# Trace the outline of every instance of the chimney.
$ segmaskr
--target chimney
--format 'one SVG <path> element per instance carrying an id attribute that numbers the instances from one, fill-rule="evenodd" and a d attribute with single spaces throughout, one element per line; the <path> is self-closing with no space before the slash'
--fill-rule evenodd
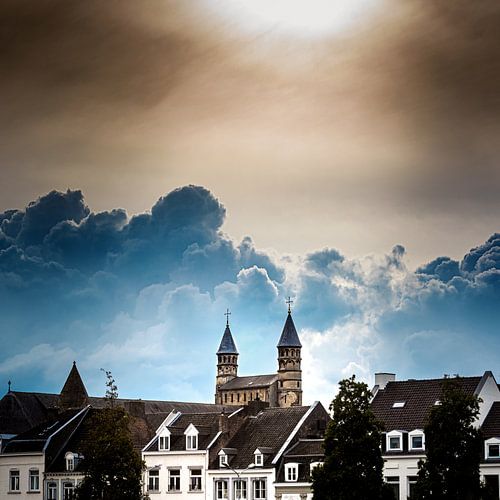
<path id="1" fill-rule="evenodd" d="M 393 373 L 375 373 L 375 386 L 380 390 L 384 389 L 386 387 L 387 383 L 392 382 L 396 380 L 396 375 Z"/>
<path id="2" fill-rule="evenodd" d="M 223 434 L 227 434 L 229 430 L 229 426 L 228 417 L 225 413 L 226 412 L 222 412 L 219 416 L 219 431 Z"/>

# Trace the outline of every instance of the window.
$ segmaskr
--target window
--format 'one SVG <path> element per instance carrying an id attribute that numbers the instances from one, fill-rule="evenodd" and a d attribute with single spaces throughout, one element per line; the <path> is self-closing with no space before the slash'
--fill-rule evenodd
<path id="1" fill-rule="evenodd" d="M 489 444 L 488 447 L 488 458 L 499 458 L 500 456 L 500 445 L 498 444 Z"/>
<path id="2" fill-rule="evenodd" d="M 69 482 L 65 482 L 64 484 L 63 482 L 63 500 L 72 500 L 74 497 L 74 487 L 73 483 Z"/>
<path id="3" fill-rule="evenodd" d="M 495 499 L 499 497 L 499 475 L 484 475 L 484 479 L 486 494 L 485 498 L 490 498 Z"/>
<path id="4" fill-rule="evenodd" d="M 418 477 L 419 476 L 409 476 L 408 479 L 408 498 L 409 500 L 413 500 L 415 497 L 415 492 L 414 485 L 416 484 Z"/>
<path id="5" fill-rule="evenodd" d="M 264 479 L 258 479 L 253 481 L 253 499 L 256 500 L 265 500 L 266 498 L 266 480 Z"/>
<path id="6" fill-rule="evenodd" d="M 16 491 L 20 491 L 20 474 L 19 470 L 10 470 L 9 475 L 9 491 L 13 492 Z"/>
<path id="7" fill-rule="evenodd" d="M 66 470 L 69 471 L 74 471 L 75 465 L 75 458 L 73 453 L 69 452 L 67 452 L 65 456 L 66 462 Z"/>
<path id="8" fill-rule="evenodd" d="M 168 472 L 168 491 L 180 491 L 180 469 L 169 469 Z"/>
<path id="9" fill-rule="evenodd" d="M 49 482 L 47 485 L 47 500 L 57 500 L 57 483 L 53 482 Z"/>
<path id="10" fill-rule="evenodd" d="M 228 481 L 226 480 L 220 480 L 216 481 L 216 499 L 219 500 L 223 500 L 228 498 Z"/>
<path id="11" fill-rule="evenodd" d="M 398 401 L 393 403 L 392 408 L 404 408 L 406 403 L 405 401 Z"/>
<path id="12" fill-rule="evenodd" d="M 415 430 L 409 433 L 409 449 L 412 450 L 424 450 L 425 446 L 425 442 L 424 435 L 423 431 L 419 430 Z"/>
<path id="13" fill-rule="evenodd" d="M 202 491 L 202 470 L 200 469 L 190 469 L 190 476 L 189 491 Z"/>
<path id="14" fill-rule="evenodd" d="M 228 465 L 228 460 L 227 455 L 223 454 L 219 455 L 219 465 L 220 467 L 224 467 L 224 466 Z"/>
<path id="15" fill-rule="evenodd" d="M 159 451 L 168 451 L 169 449 L 170 444 L 169 441 L 169 435 L 167 434 L 164 435 L 159 437 L 158 447 Z"/>
<path id="16" fill-rule="evenodd" d="M 386 434 L 386 443 L 387 451 L 402 451 L 402 433 L 398 431 L 392 431 Z"/>
<path id="17" fill-rule="evenodd" d="M 247 484 L 246 480 L 243 480 L 239 479 L 234 481 L 233 486 L 234 484 L 234 500 L 247 500 Z"/>
<path id="18" fill-rule="evenodd" d="M 148 472 L 148 491 L 159 491 L 159 469 L 150 469 Z"/>
<path id="19" fill-rule="evenodd" d="M 29 472 L 29 491 L 39 491 L 40 489 L 40 481 L 39 470 L 37 469 L 31 469 Z"/>
<path id="20" fill-rule="evenodd" d="M 397 476 L 390 476 L 385 478 L 386 483 L 389 484 L 394 494 L 394 498 L 399 499 L 400 497 L 400 488 L 399 477 Z"/>
<path id="21" fill-rule="evenodd" d="M 196 428 L 193 424 L 190 424 L 184 433 L 186 436 L 186 450 L 197 450 L 198 446 L 198 432 Z"/>
<path id="22" fill-rule="evenodd" d="M 298 479 L 298 464 L 296 463 L 289 463 L 285 465 L 285 481 L 290 482 L 296 482 Z"/>
<path id="23" fill-rule="evenodd" d="M 260 452 L 256 452 L 255 455 L 254 461 L 256 466 L 263 466 L 263 456 Z"/>

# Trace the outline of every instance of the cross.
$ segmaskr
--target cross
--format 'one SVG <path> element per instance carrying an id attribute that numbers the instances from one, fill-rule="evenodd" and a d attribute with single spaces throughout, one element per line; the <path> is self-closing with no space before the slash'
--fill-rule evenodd
<path id="1" fill-rule="evenodd" d="M 8 391 L 10 394 L 11 390 L 11 382 L 9 379 L 8 384 Z"/>
<path id="2" fill-rule="evenodd" d="M 290 295 L 288 298 L 288 300 L 286 300 L 286 304 L 288 304 L 288 312 L 290 315 L 291 311 L 291 305 L 293 302 L 291 299 Z"/>
<path id="3" fill-rule="evenodd" d="M 228 308 L 224 314 L 225 315 L 227 319 L 226 324 L 226 326 L 229 326 L 229 317 L 231 314 L 231 313 Z"/>

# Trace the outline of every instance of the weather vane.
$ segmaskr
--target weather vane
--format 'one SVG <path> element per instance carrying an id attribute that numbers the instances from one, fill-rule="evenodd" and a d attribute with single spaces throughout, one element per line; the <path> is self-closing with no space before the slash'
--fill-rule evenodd
<path id="1" fill-rule="evenodd" d="M 226 326 L 229 326 L 229 317 L 231 314 L 231 313 L 228 308 L 224 314 L 226 317 Z"/>
<path id="2" fill-rule="evenodd" d="M 291 314 L 291 304 L 293 303 L 293 299 L 292 301 L 290 295 L 286 301 L 287 306 L 288 304 L 288 313 Z"/>

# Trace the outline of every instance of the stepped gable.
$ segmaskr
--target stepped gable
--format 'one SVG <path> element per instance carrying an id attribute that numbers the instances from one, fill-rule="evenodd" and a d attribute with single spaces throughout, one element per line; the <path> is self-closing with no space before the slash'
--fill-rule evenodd
<path id="1" fill-rule="evenodd" d="M 231 459 L 230 466 L 234 469 L 244 469 L 254 462 L 254 453 L 257 448 L 268 449 L 269 453 L 264 456 L 264 467 L 270 466 L 273 459 L 285 442 L 298 423 L 311 407 L 308 406 L 297 406 L 288 408 L 281 408 L 277 407 L 264 409 L 254 417 L 247 417 L 244 423 L 228 443 L 224 445 L 224 448 L 232 448 L 237 450 L 237 454 Z M 218 464 L 215 460 L 210 468 L 218 468 Z"/>
<path id="2" fill-rule="evenodd" d="M 76 362 L 73 362 L 73 365 L 61 392 L 60 394 L 59 403 L 61 407 L 66 409 L 73 408 L 82 408 L 88 404 L 88 395 L 87 391 L 76 366 Z"/>
<path id="3" fill-rule="evenodd" d="M 236 390 L 257 388 L 268 387 L 279 379 L 277 374 L 271 374 L 269 375 L 262 375 L 250 376 L 236 377 L 219 388 L 222 390 Z"/>
<path id="4" fill-rule="evenodd" d="M 383 422 L 386 431 L 396 430 L 408 432 L 417 429 L 423 429 L 432 406 L 441 398 L 443 378 L 423 380 L 391 381 L 382 389 L 377 392 L 371 404 L 372 409 L 378 419 Z M 464 392 L 471 395 L 475 393 L 483 377 L 459 377 L 451 380 L 457 383 Z M 405 402 L 402 408 L 394 408 L 393 404 Z"/>
<path id="5" fill-rule="evenodd" d="M 291 313 L 289 310 L 282 333 L 277 346 L 278 348 L 285 347 L 301 348 L 302 346 L 295 327 L 292 317 Z"/>
<path id="6" fill-rule="evenodd" d="M 229 324 L 226 324 L 226 326 L 219 348 L 216 354 L 238 354 L 238 351 L 230 330 Z"/>

